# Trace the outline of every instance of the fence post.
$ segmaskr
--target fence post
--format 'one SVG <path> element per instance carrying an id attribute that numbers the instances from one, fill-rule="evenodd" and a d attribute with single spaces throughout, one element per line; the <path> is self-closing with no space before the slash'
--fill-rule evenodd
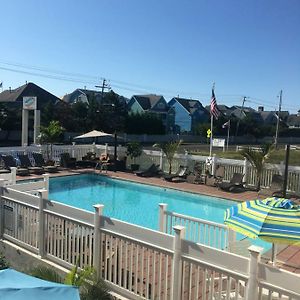
<path id="1" fill-rule="evenodd" d="M 179 225 L 175 225 L 173 229 L 175 233 L 173 250 L 174 252 L 172 271 L 172 285 L 173 289 L 171 297 L 171 299 L 176 300 L 181 300 L 182 284 L 182 261 L 181 257 L 182 253 L 182 240 L 184 236 L 185 232 L 185 227 Z"/>
<path id="2" fill-rule="evenodd" d="M 44 210 L 44 204 L 43 193 L 41 192 L 39 192 L 39 219 L 38 217 L 39 222 L 38 241 L 38 249 L 40 257 L 43 258 L 45 255 L 45 220 L 44 215 L 45 217 Z"/>
<path id="3" fill-rule="evenodd" d="M 246 289 L 246 296 L 245 300 L 259 299 L 258 298 L 258 264 L 260 261 L 260 255 L 263 249 L 263 248 L 252 245 L 248 249 L 250 254 L 249 269 L 249 276 L 248 283 Z"/>
<path id="4" fill-rule="evenodd" d="M 212 175 L 215 175 L 217 164 L 218 158 L 215 153 L 214 155 L 213 153 L 212 162 L 212 170 L 211 168 Z"/>
<path id="5" fill-rule="evenodd" d="M 75 154 L 75 142 L 72 142 L 71 155 L 73 158 L 76 157 Z"/>
<path id="6" fill-rule="evenodd" d="M 167 209 L 167 204 L 163 203 L 159 203 L 159 231 L 162 232 L 167 232 L 166 227 L 166 217 L 165 213 Z"/>
<path id="7" fill-rule="evenodd" d="M 49 194 L 49 174 L 43 174 L 44 188 L 46 191 L 44 194 L 44 196 L 47 200 L 49 197 L 48 198 Z"/>
<path id="8" fill-rule="evenodd" d="M 94 236 L 93 255 L 93 266 L 95 269 L 99 278 L 102 276 L 101 271 L 101 231 L 100 233 L 101 218 L 103 211 L 104 205 L 98 204 L 93 206 L 95 210 L 94 217 Z"/>
<path id="9" fill-rule="evenodd" d="M 232 249 L 233 248 L 236 241 L 236 232 L 230 229 L 228 229 L 228 249 L 230 253 Z"/>
<path id="10" fill-rule="evenodd" d="M 11 178 L 12 184 L 16 184 L 16 174 L 17 168 L 15 167 L 11 167 Z"/>
<path id="11" fill-rule="evenodd" d="M 248 169 L 249 163 L 247 159 L 245 157 L 243 165 L 243 171 L 244 177 L 243 181 L 246 182 L 247 185 L 248 175 Z"/>
<path id="12" fill-rule="evenodd" d="M 3 193 L 4 185 L 5 185 L 5 181 L 4 179 L 0 179 L 0 239 L 4 238 L 3 237 L 4 231 L 4 209 L 2 197 Z"/>
<path id="13" fill-rule="evenodd" d="M 160 154 L 160 169 L 163 170 L 163 152 L 161 149 Z"/>

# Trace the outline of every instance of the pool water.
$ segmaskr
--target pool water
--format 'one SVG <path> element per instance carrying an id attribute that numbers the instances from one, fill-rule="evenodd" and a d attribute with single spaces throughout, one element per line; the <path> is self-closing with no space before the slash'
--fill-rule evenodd
<path id="1" fill-rule="evenodd" d="M 135 224 L 156 230 L 158 229 L 159 207 L 158 203 L 164 203 L 168 204 L 168 210 L 174 212 L 207 220 L 223 224 L 224 216 L 224 211 L 228 208 L 236 204 L 236 202 L 224 199 L 163 188 L 142 184 L 134 183 L 122 180 L 112 179 L 104 176 L 93 174 L 80 175 L 60 177 L 50 179 L 50 188 L 49 199 L 94 212 L 93 204 L 104 204 L 104 215 Z M 266 243 L 259 240 L 255 240 L 256 245 L 261 244 L 266 250 Z"/>

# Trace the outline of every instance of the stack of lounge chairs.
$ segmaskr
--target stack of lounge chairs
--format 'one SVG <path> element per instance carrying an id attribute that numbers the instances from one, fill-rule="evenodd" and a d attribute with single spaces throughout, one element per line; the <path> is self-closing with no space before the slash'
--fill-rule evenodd
<path id="1" fill-rule="evenodd" d="M 159 170 L 159 165 L 152 164 L 147 170 L 141 171 L 137 171 L 134 173 L 138 176 L 143 177 L 153 177 L 159 175 L 161 172 L 160 168 Z"/>
<path id="2" fill-rule="evenodd" d="M 34 159 L 35 163 L 35 166 L 40 167 L 45 171 L 45 172 L 50 173 L 58 172 L 58 170 L 56 166 L 48 166 L 45 161 L 43 155 L 41 153 L 33 152 L 32 155 Z"/>
<path id="3" fill-rule="evenodd" d="M 218 184 L 218 187 L 223 190 L 231 192 L 235 192 L 244 188 L 245 181 L 244 183 L 243 180 L 244 175 L 241 173 L 234 173 L 230 181 L 231 182 L 222 182 Z"/>
<path id="4" fill-rule="evenodd" d="M 188 167 L 184 166 L 180 166 L 178 170 L 175 174 L 164 174 L 163 177 L 166 181 L 173 181 L 174 179 L 185 180 L 188 174 L 189 174 Z"/>
<path id="5" fill-rule="evenodd" d="M 269 188 L 264 188 L 259 191 L 259 195 L 267 196 L 282 197 L 283 195 L 283 184 L 284 180 L 283 176 L 278 174 L 274 174 L 272 177 L 272 180 Z"/>
<path id="6" fill-rule="evenodd" d="M 26 168 L 30 171 L 28 172 L 31 173 L 35 174 L 40 175 L 44 173 L 44 169 L 42 167 L 34 166 L 32 164 L 27 154 L 18 154 L 18 157 L 20 161 L 20 165 L 22 168 Z"/>
<path id="7" fill-rule="evenodd" d="M 5 169 L 10 170 L 12 169 L 10 168 L 16 168 L 16 174 L 19 176 L 26 176 L 30 174 L 28 168 L 20 167 L 17 166 L 16 161 L 12 155 L 1 155 L 2 160 L 4 164 Z"/>

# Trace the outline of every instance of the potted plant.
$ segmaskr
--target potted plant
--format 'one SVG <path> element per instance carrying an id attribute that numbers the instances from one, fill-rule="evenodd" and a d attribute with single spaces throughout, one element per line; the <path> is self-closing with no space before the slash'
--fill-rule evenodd
<path id="1" fill-rule="evenodd" d="M 39 140 L 41 144 L 45 144 L 46 145 L 47 161 L 46 160 L 47 165 L 54 165 L 53 156 L 53 144 L 60 141 L 62 137 L 64 130 L 61 126 L 59 122 L 60 121 L 50 121 L 49 125 L 47 126 L 41 126 Z M 50 145 L 50 150 L 48 146 L 48 145 Z"/>
<path id="2" fill-rule="evenodd" d="M 136 164 L 136 158 L 140 156 L 142 153 L 142 147 L 140 143 L 138 142 L 131 142 L 127 144 L 127 150 L 126 154 L 131 158 L 133 163 L 131 165 L 131 170 L 134 171 L 138 170 L 140 165 Z"/>

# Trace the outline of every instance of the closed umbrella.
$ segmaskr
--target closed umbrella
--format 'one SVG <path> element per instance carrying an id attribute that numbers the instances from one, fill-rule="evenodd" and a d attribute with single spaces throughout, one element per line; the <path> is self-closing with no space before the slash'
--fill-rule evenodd
<path id="1" fill-rule="evenodd" d="M 240 203 L 226 210 L 224 222 L 228 227 L 238 232 L 251 238 L 258 238 L 273 243 L 272 260 L 273 262 L 275 257 L 274 248 L 274 243 L 278 243 L 300 245 L 300 207 L 289 199 L 281 198 L 272 197 L 262 200 L 253 200 Z"/>

